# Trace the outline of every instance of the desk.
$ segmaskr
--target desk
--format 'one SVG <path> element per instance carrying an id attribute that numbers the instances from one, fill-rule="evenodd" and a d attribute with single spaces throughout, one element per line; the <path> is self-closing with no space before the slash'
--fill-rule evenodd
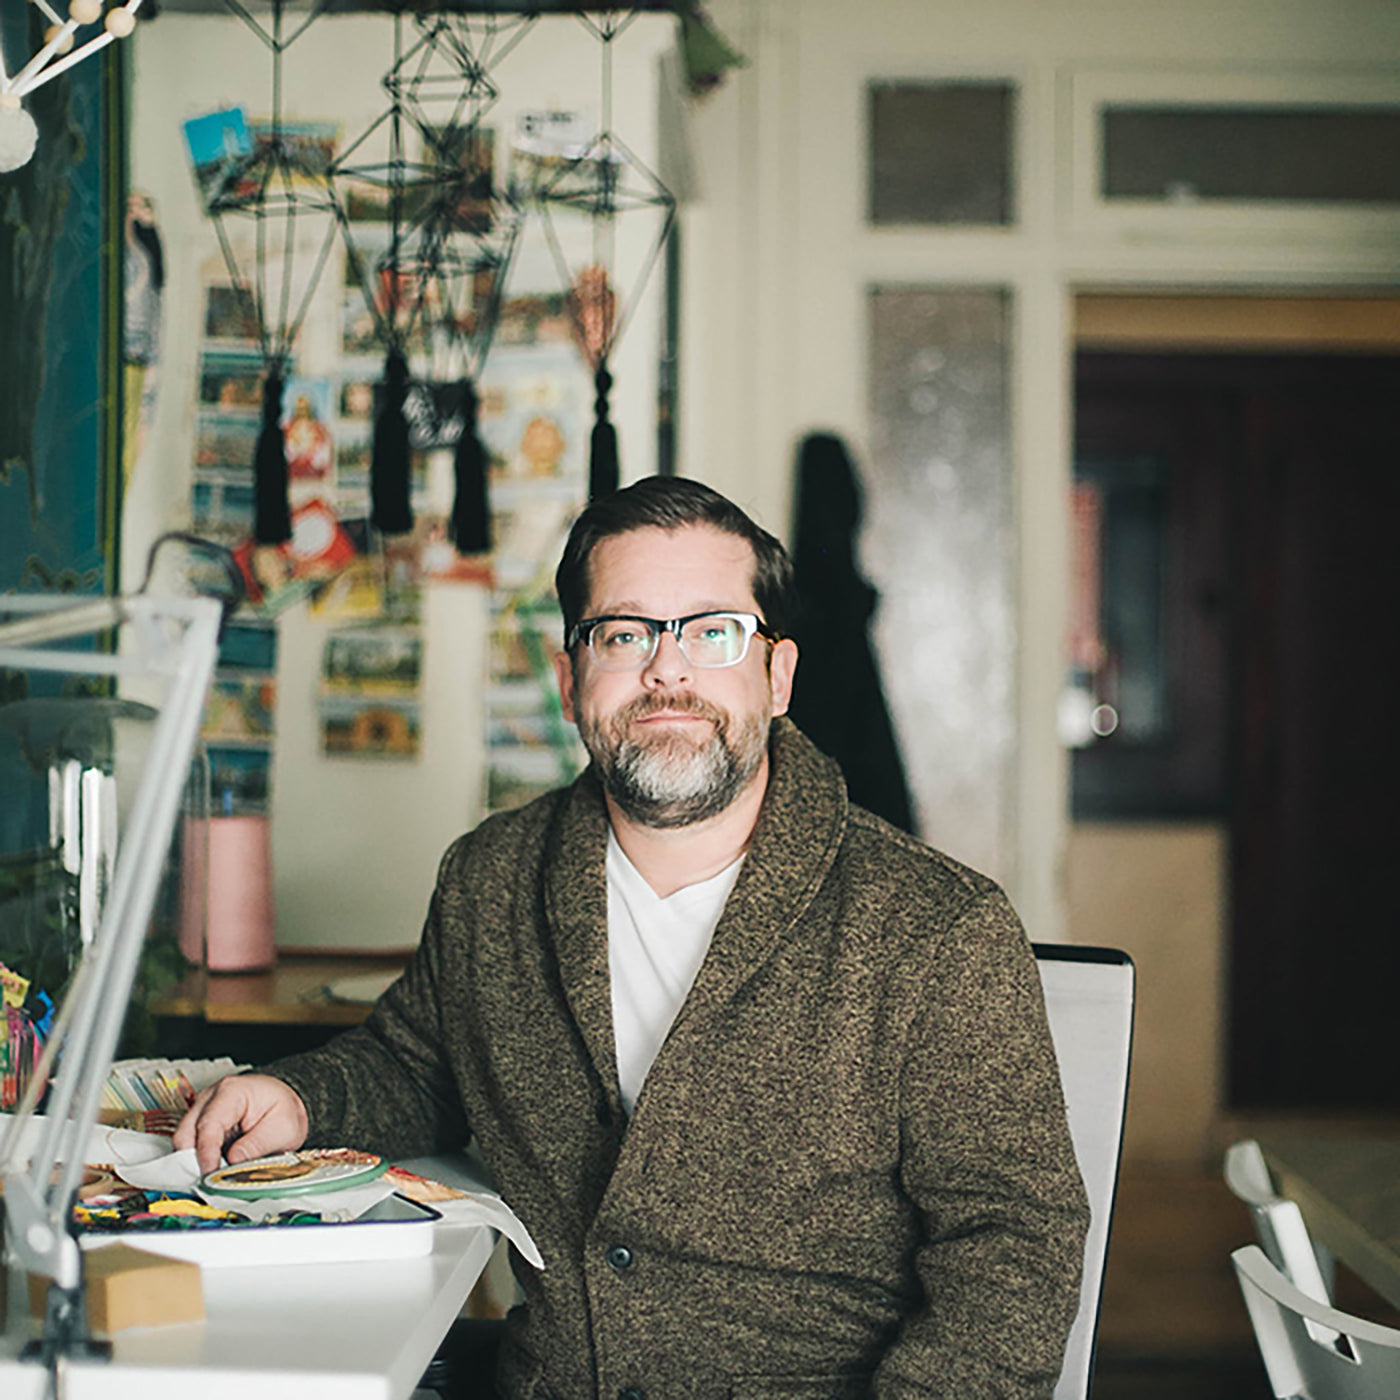
<path id="1" fill-rule="evenodd" d="M 204 1268 L 205 1321 L 131 1330 L 117 1334 L 111 1364 L 71 1363 L 64 1370 L 64 1400 L 246 1400 L 406 1400 L 491 1256 L 496 1233 L 484 1226 L 437 1226 L 432 1254 L 414 1259 L 252 1268 Z M 7 1400 L 43 1400 L 46 1372 L 14 1359 L 30 1328 L 23 1315 L 27 1298 L 12 1278 L 9 1326 L 0 1337 L 0 1394 Z M 467 1187 L 475 1182 L 465 1158 L 431 1158 L 406 1163 L 412 1170 Z"/>
<path id="2" fill-rule="evenodd" d="M 1392 1305 L 1400 1308 L 1400 1136 L 1352 1134 L 1325 1129 L 1305 1133 L 1263 1132 L 1257 1137 L 1281 1193 L 1297 1202 L 1312 1234 Z"/>
<path id="3" fill-rule="evenodd" d="M 282 954 L 273 969 L 247 973 L 210 973 L 203 968 L 191 969 L 175 986 L 152 997 L 147 1007 L 158 1024 L 157 1051 L 171 1056 L 197 1058 L 227 1054 L 254 1064 L 314 1047 L 339 1030 L 361 1024 L 370 1011 L 370 1003 L 337 1001 L 325 996 L 325 985 L 343 978 L 391 977 L 402 970 L 411 954 L 351 955 Z"/>
<path id="4" fill-rule="evenodd" d="M 405 967 L 409 953 L 393 955 L 351 956 L 283 955 L 271 970 L 245 973 L 210 973 L 204 968 L 191 969 L 176 985 L 152 998 L 149 1005 L 152 1015 L 201 1019 L 210 1023 L 319 1025 L 338 1028 L 360 1024 L 368 1014 L 369 1004 L 331 1000 L 322 991 L 327 984 L 342 978 L 398 973 Z"/>

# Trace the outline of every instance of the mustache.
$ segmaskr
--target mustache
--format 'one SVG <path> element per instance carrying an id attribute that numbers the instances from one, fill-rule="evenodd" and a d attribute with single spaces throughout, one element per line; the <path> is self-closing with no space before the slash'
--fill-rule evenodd
<path id="1" fill-rule="evenodd" d="M 622 707 L 616 714 L 616 722 L 623 726 L 633 721 L 663 712 L 686 714 L 710 720 L 723 730 L 727 717 L 726 712 L 692 692 L 665 693 L 649 692 Z"/>

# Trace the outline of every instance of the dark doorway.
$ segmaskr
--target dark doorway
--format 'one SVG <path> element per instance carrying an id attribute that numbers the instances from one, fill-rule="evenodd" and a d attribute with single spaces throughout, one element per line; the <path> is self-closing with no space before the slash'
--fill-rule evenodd
<path id="1" fill-rule="evenodd" d="M 1076 461 L 1109 480 L 1156 483 L 1157 496 L 1137 491 L 1137 540 L 1145 540 L 1142 502 L 1156 499 L 1160 564 L 1156 630 L 1160 723 L 1138 735 L 1115 735 L 1074 755 L 1075 806 L 1080 818 L 1220 816 L 1230 836 L 1227 1098 L 1233 1108 L 1369 1110 L 1400 1107 L 1394 1059 L 1397 833 L 1393 807 L 1400 784 L 1400 725 L 1389 707 L 1400 646 L 1400 579 L 1395 538 L 1400 489 L 1400 356 L 1083 353 L 1077 358 Z"/>

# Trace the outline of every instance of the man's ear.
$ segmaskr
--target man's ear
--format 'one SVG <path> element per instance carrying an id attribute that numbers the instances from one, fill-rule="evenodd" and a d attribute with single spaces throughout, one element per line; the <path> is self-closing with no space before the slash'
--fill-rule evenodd
<path id="1" fill-rule="evenodd" d="M 789 707 L 798 658 L 798 647 L 791 638 L 784 638 L 773 644 L 769 661 L 769 682 L 772 705 L 771 714 L 775 717 L 785 714 Z"/>
<path id="2" fill-rule="evenodd" d="M 574 705 L 574 678 L 572 658 L 566 651 L 560 651 L 555 654 L 553 661 L 560 696 L 562 713 L 565 719 L 572 723 L 577 723 Z"/>

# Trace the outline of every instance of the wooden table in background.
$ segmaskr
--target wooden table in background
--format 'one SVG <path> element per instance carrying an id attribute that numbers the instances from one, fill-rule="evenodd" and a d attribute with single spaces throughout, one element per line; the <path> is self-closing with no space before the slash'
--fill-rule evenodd
<path id="1" fill-rule="evenodd" d="M 273 969 L 246 973 L 211 973 L 202 968 L 190 970 L 175 986 L 152 998 L 148 1006 L 159 1027 L 157 1052 L 195 1057 L 225 1054 L 254 1063 L 313 1046 L 341 1029 L 359 1025 L 369 1014 L 370 1003 L 339 1000 L 327 994 L 326 987 L 342 979 L 389 978 L 401 971 L 410 954 L 359 955 L 281 954 Z"/>
<path id="2" fill-rule="evenodd" d="M 1281 1194 L 1297 1201 L 1311 1233 L 1387 1301 L 1400 1308 L 1400 1134 L 1362 1134 L 1322 1128 L 1305 1132 L 1260 1132 L 1258 1139 Z"/>

